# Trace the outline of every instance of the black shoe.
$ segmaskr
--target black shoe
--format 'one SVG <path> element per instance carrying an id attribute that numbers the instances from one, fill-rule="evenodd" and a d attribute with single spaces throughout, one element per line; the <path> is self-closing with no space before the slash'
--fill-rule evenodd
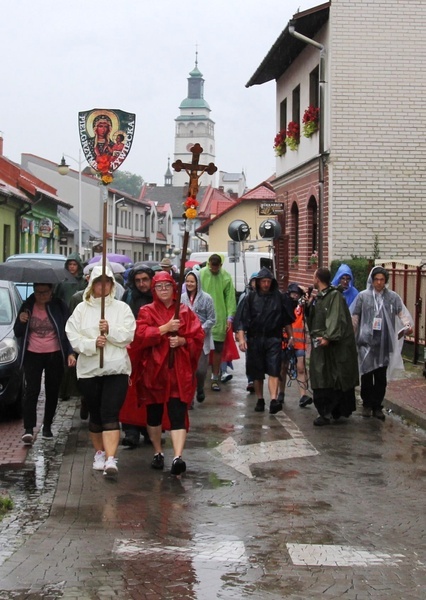
<path id="1" fill-rule="evenodd" d="M 279 392 L 277 399 L 277 401 L 281 403 L 282 404 L 284 403 L 285 395 L 285 393 L 283 392 Z"/>
<path id="2" fill-rule="evenodd" d="M 313 399 L 310 397 L 306 395 L 304 395 L 300 398 L 299 402 L 299 406 L 302 408 L 304 408 L 313 403 Z"/>
<path id="3" fill-rule="evenodd" d="M 205 392 L 203 391 L 199 391 L 196 396 L 197 402 L 202 403 L 205 399 Z"/>
<path id="4" fill-rule="evenodd" d="M 164 468 L 164 455 L 160 453 L 156 454 L 155 454 L 153 459 L 151 463 L 151 468 L 158 470 L 163 470 Z"/>
<path id="5" fill-rule="evenodd" d="M 152 442 L 148 434 L 144 434 L 146 435 L 143 435 L 143 439 L 144 445 L 152 445 Z"/>
<path id="6" fill-rule="evenodd" d="M 274 400 L 271 400 L 269 408 L 269 413 L 273 415 L 283 410 L 283 404 L 279 401 L 276 399 L 272 399 Z"/>
<path id="7" fill-rule="evenodd" d="M 26 445 L 32 445 L 33 441 L 34 441 L 33 430 L 31 429 L 26 429 L 24 434 L 21 439 L 25 446 Z"/>
<path id="8" fill-rule="evenodd" d="M 45 439 L 52 440 L 53 438 L 53 434 L 50 427 L 44 426 L 42 430 L 42 438 Z"/>
<path id="9" fill-rule="evenodd" d="M 251 394 L 253 394 L 255 391 L 253 382 L 248 382 L 248 384 L 246 390 Z"/>
<path id="10" fill-rule="evenodd" d="M 180 474 L 185 472 L 186 470 L 186 464 L 182 459 L 181 457 L 178 457 L 173 460 L 171 468 L 171 474 L 174 475 L 180 475 Z"/>
<path id="11" fill-rule="evenodd" d="M 373 409 L 373 417 L 383 421 L 385 420 L 385 415 L 382 410 L 381 408 L 379 409 Z"/>
<path id="12" fill-rule="evenodd" d="M 317 426 L 321 426 L 328 425 L 331 423 L 331 419 L 328 418 L 323 416 L 318 416 L 313 422 L 314 425 Z"/>
<path id="13" fill-rule="evenodd" d="M 257 412 L 264 412 L 265 408 L 265 400 L 263 399 L 258 399 L 256 405 L 254 409 Z"/>
<path id="14" fill-rule="evenodd" d="M 137 448 L 139 444 L 139 440 L 136 437 L 132 436 L 128 436 L 126 435 L 123 439 L 121 443 L 123 444 L 121 445 L 128 447 L 129 449 L 133 449 Z"/>

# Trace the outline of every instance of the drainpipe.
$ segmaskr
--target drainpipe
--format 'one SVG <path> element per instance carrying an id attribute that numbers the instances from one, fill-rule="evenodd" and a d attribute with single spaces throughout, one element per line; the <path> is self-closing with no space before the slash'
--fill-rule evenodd
<path id="1" fill-rule="evenodd" d="M 324 149 L 324 125 L 325 71 L 325 49 L 324 45 L 296 31 L 295 30 L 295 21 L 289 21 L 289 31 L 290 35 L 303 42 L 320 50 L 319 75 L 319 167 L 319 181 L 318 188 L 319 212 L 318 235 L 318 266 L 323 267 L 324 246 L 323 244 L 324 232 L 324 179 L 325 161 L 326 159 Z"/>

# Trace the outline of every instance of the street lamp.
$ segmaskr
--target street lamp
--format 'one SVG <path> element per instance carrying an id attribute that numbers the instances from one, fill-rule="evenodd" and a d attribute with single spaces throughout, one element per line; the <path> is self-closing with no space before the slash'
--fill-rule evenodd
<path id="1" fill-rule="evenodd" d="M 78 252 L 81 257 L 83 257 L 84 252 L 82 244 L 82 160 L 81 149 L 79 149 L 79 156 L 78 160 L 68 155 L 63 153 L 62 159 L 57 169 L 60 175 L 68 175 L 69 171 L 69 167 L 66 163 L 65 156 L 70 159 L 74 161 L 78 164 Z"/>
<path id="2" fill-rule="evenodd" d="M 113 196 L 112 208 L 113 212 L 112 217 L 112 253 L 116 253 L 115 244 L 116 222 L 116 208 L 123 209 L 127 207 L 124 197 L 119 198 L 115 200 L 115 193 Z"/>

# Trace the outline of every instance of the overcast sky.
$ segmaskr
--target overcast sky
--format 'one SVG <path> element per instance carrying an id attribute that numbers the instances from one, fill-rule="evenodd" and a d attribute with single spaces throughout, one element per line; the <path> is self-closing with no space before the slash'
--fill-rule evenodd
<path id="1" fill-rule="evenodd" d="M 198 44 L 198 66 L 204 77 L 204 96 L 211 109 L 210 115 L 215 123 L 216 161 L 219 170 L 234 172 L 245 170 L 249 187 L 253 187 L 271 175 L 275 169 L 273 140 L 276 133 L 275 114 L 275 81 L 245 89 L 246 84 L 294 13 L 321 4 L 321 0 L 184 0 L 180 2 L 169 0 L 67 0 L 15 0 L 2 3 L 1 36 L 3 55 L 1 74 L 0 127 L 4 140 L 4 155 L 18 163 L 22 152 L 31 153 L 56 162 L 65 153 L 78 160 L 79 146 L 77 115 L 79 111 L 97 108 L 114 108 L 136 113 L 136 127 L 133 147 L 121 169 L 139 174 L 146 180 L 163 186 L 168 154 L 173 161 L 175 120 L 179 113 L 179 105 L 187 95 L 187 78 L 195 63 L 195 49 Z M 75 169 L 76 162 L 66 160 Z"/>

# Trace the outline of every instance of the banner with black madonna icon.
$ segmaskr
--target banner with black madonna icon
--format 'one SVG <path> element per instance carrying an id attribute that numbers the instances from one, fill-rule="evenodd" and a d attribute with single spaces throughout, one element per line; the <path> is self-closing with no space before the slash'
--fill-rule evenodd
<path id="1" fill-rule="evenodd" d="M 79 136 L 84 156 L 88 163 L 98 174 L 103 183 L 107 185 L 113 181 L 112 173 L 123 163 L 131 149 L 134 136 L 136 115 L 118 109 L 93 109 L 78 113 L 79 127 Z"/>

